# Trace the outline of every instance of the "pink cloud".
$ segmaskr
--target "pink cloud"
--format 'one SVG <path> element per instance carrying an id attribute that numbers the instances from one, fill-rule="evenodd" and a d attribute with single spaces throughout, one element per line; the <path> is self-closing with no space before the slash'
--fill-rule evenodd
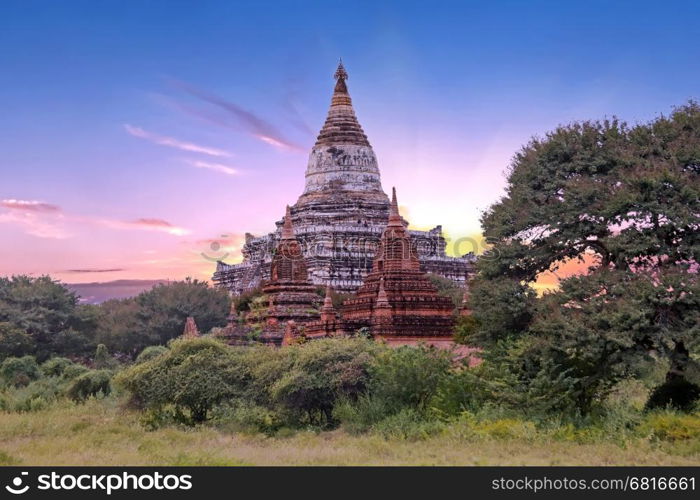
<path id="1" fill-rule="evenodd" d="M 6 212 L 0 214 L 0 223 L 12 224 L 20 227 L 28 234 L 42 238 L 63 239 L 71 237 L 73 233 L 68 228 L 75 230 L 75 226 L 88 225 L 97 225 L 122 230 L 137 230 L 160 231 L 176 236 L 189 235 L 190 231 L 159 218 L 139 218 L 135 220 L 127 221 L 64 213 L 59 206 L 43 202 L 28 200 L 7 199 L 0 201 L 0 207 L 7 208 Z"/>
<path id="2" fill-rule="evenodd" d="M 285 138 L 281 132 L 273 125 L 264 119 L 232 102 L 226 100 L 220 97 L 181 81 L 172 80 L 173 84 L 190 94 L 225 111 L 229 116 L 234 118 L 237 124 L 255 138 L 275 147 L 281 149 L 305 152 L 305 148 Z M 186 106 L 179 106 L 185 111 L 210 121 L 218 125 L 229 127 L 229 122 L 202 111 L 196 110 Z"/>
<path id="3" fill-rule="evenodd" d="M 185 235 L 191 232 L 184 228 L 176 226 L 167 221 L 156 218 L 139 218 L 135 220 L 126 221 L 102 218 L 100 219 L 94 219 L 86 218 L 86 222 L 93 222 L 106 227 L 124 230 L 135 230 L 158 231 L 167 233 L 172 235 L 179 236 Z"/>
<path id="4" fill-rule="evenodd" d="M 156 144 L 166 146 L 185 151 L 200 153 L 216 157 L 233 157 L 232 153 L 219 149 L 203 146 L 189 142 L 179 140 L 171 137 L 159 135 L 125 123 L 124 128 L 130 135 L 147 140 Z"/>
<path id="5" fill-rule="evenodd" d="M 14 210 L 9 212 L 0 214 L 0 224 L 6 223 L 21 227 L 26 233 L 37 237 L 51 239 L 65 239 L 73 235 L 65 229 L 63 217 L 57 217 L 52 215 L 48 217 L 44 216 L 41 212 L 37 212 Z"/>
<path id="6" fill-rule="evenodd" d="M 58 206 L 39 201 L 33 200 L 6 199 L 1 201 L 0 202 L 0 206 L 8 209 L 25 211 L 36 212 L 59 212 L 62 210 Z"/>
<path id="7" fill-rule="evenodd" d="M 219 163 L 215 163 L 197 160 L 192 160 L 186 159 L 185 162 L 196 168 L 200 168 L 207 169 L 222 173 L 228 175 L 237 175 L 239 172 L 230 166 Z"/>

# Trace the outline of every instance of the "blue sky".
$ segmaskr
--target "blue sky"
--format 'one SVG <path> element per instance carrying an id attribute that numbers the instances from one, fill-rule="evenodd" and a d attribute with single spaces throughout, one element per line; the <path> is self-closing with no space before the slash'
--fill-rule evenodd
<path id="1" fill-rule="evenodd" d="M 213 266 L 199 255 L 218 237 L 235 258 L 244 232 L 266 233 L 301 192 L 308 152 L 327 111 L 337 59 L 343 56 L 357 113 L 378 155 L 385 190 L 396 185 L 404 215 L 418 228 L 442 223 L 451 235 L 477 234 L 479 213 L 502 194 L 509 159 L 532 135 L 541 135 L 560 124 L 615 115 L 631 122 L 648 120 L 700 94 L 700 2 L 421 2 L 43 1 L 3 1 L 0 7 L 0 201 L 0 275 L 19 272 L 48 273 L 69 281 L 143 277 L 178 278 L 188 274 L 206 278 Z"/>

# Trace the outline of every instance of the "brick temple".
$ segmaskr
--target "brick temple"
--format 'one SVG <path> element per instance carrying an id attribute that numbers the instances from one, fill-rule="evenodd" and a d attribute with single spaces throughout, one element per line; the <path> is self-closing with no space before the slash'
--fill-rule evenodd
<path id="1" fill-rule="evenodd" d="M 395 190 L 393 190 L 388 223 L 383 232 L 379 248 L 373 261 L 372 271 L 366 276 L 355 297 L 345 301 L 342 308 L 342 322 L 345 331 L 353 332 L 365 327 L 375 339 L 383 340 L 391 344 L 410 344 L 420 341 L 433 345 L 452 344 L 452 337 L 454 304 L 450 298 L 439 295 L 436 288 L 421 269 L 416 246 L 399 212 Z"/>
<path id="2" fill-rule="evenodd" d="M 389 216 L 390 202 L 381 185 L 380 172 L 375 154 L 356 116 L 347 85 L 348 75 L 341 62 L 334 76 L 336 81 L 327 118 L 311 151 L 306 171 L 304 191 L 289 211 L 298 243 L 302 246 L 309 281 L 314 284 L 325 286 L 342 293 L 354 293 L 359 289 L 364 279 L 372 270 L 375 253 Z M 235 295 L 256 288 L 271 279 L 270 272 L 275 250 L 282 235 L 285 218 L 276 223 L 278 229 L 274 232 L 258 238 L 246 233 L 246 242 L 242 250 L 243 260 L 240 264 L 218 263 L 212 280 Z M 446 243 L 439 225 L 428 231 L 406 230 L 417 250 L 417 261 L 423 271 L 438 274 L 463 286 L 471 273 L 474 257 L 471 253 L 458 258 L 446 256 Z"/>
<path id="3" fill-rule="evenodd" d="M 388 221 L 382 233 L 379 246 L 374 256 L 372 270 L 364 279 L 355 296 L 345 300 L 340 311 L 333 306 L 330 287 L 326 287 L 323 305 L 319 308 L 321 297 L 309 279 L 301 247 L 295 237 L 289 208 L 284 219 L 281 236 L 271 264 L 270 273 L 271 279 L 263 287 L 263 302 L 267 304 L 262 314 L 250 314 L 242 322 L 233 308 L 226 334 L 232 343 L 240 344 L 252 341 L 276 345 L 289 345 L 297 342 L 319 338 L 353 335 L 363 330 L 374 339 L 393 345 L 415 344 L 419 342 L 438 347 L 452 347 L 454 316 L 457 312 L 451 299 L 440 295 L 421 267 L 415 244 L 399 211 L 395 190 L 393 190 Z M 257 334 L 251 338 L 251 329 L 258 329 Z"/>

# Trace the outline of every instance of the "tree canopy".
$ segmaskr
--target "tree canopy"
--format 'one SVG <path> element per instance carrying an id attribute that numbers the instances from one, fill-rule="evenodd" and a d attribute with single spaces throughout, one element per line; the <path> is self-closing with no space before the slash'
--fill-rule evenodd
<path id="1" fill-rule="evenodd" d="M 630 126 L 616 119 L 570 124 L 532 141 L 516 154 L 509 169 L 506 196 L 482 214 L 484 235 L 494 246 L 479 262 L 471 296 L 476 324 L 468 339 L 486 348 L 514 339 L 525 339 L 528 347 L 517 350 L 521 358 L 521 380 L 570 380 L 571 402 L 585 411 L 619 379 L 634 375 L 646 362 L 669 362 L 668 380 L 695 374 L 692 352 L 697 352 L 699 315 L 698 263 L 700 256 L 700 105 L 692 102 L 648 123 Z M 571 258 L 581 262 L 581 275 L 561 279 L 559 289 L 538 299 L 530 286 L 544 271 L 554 271 Z"/>

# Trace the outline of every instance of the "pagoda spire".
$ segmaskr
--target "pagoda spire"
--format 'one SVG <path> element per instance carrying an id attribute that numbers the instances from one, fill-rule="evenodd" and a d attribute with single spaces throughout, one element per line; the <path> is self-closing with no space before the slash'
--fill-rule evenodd
<path id="1" fill-rule="evenodd" d="M 388 295 L 387 294 L 384 285 L 384 279 L 382 276 L 380 279 L 379 288 L 377 296 L 376 307 L 379 308 L 384 308 L 389 307 Z"/>
<path id="2" fill-rule="evenodd" d="M 288 240 L 295 239 L 292 223 L 291 214 L 291 210 L 289 204 L 286 207 L 286 212 L 284 220 L 284 223 L 282 228 L 281 239 Z"/>
<path id="3" fill-rule="evenodd" d="M 340 58 L 338 66 L 334 76 L 336 80 L 336 85 L 334 90 L 334 94 L 348 94 L 347 86 L 345 82 L 348 78 L 348 74 L 345 69 L 342 62 L 342 58 Z M 349 94 L 348 97 L 349 100 Z"/>
<path id="4" fill-rule="evenodd" d="M 396 191 L 395 187 L 392 187 L 392 198 L 390 206 L 389 215 L 389 221 L 388 226 L 403 226 L 403 220 L 400 215 L 398 205 Z"/>
<path id="5" fill-rule="evenodd" d="M 336 81 L 329 111 L 325 122 L 319 134 L 315 146 L 355 145 L 362 146 L 369 146 L 369 142 L 356 117 L 346 83 L 348 75 L 341 59 L 334 75 Z"/>

